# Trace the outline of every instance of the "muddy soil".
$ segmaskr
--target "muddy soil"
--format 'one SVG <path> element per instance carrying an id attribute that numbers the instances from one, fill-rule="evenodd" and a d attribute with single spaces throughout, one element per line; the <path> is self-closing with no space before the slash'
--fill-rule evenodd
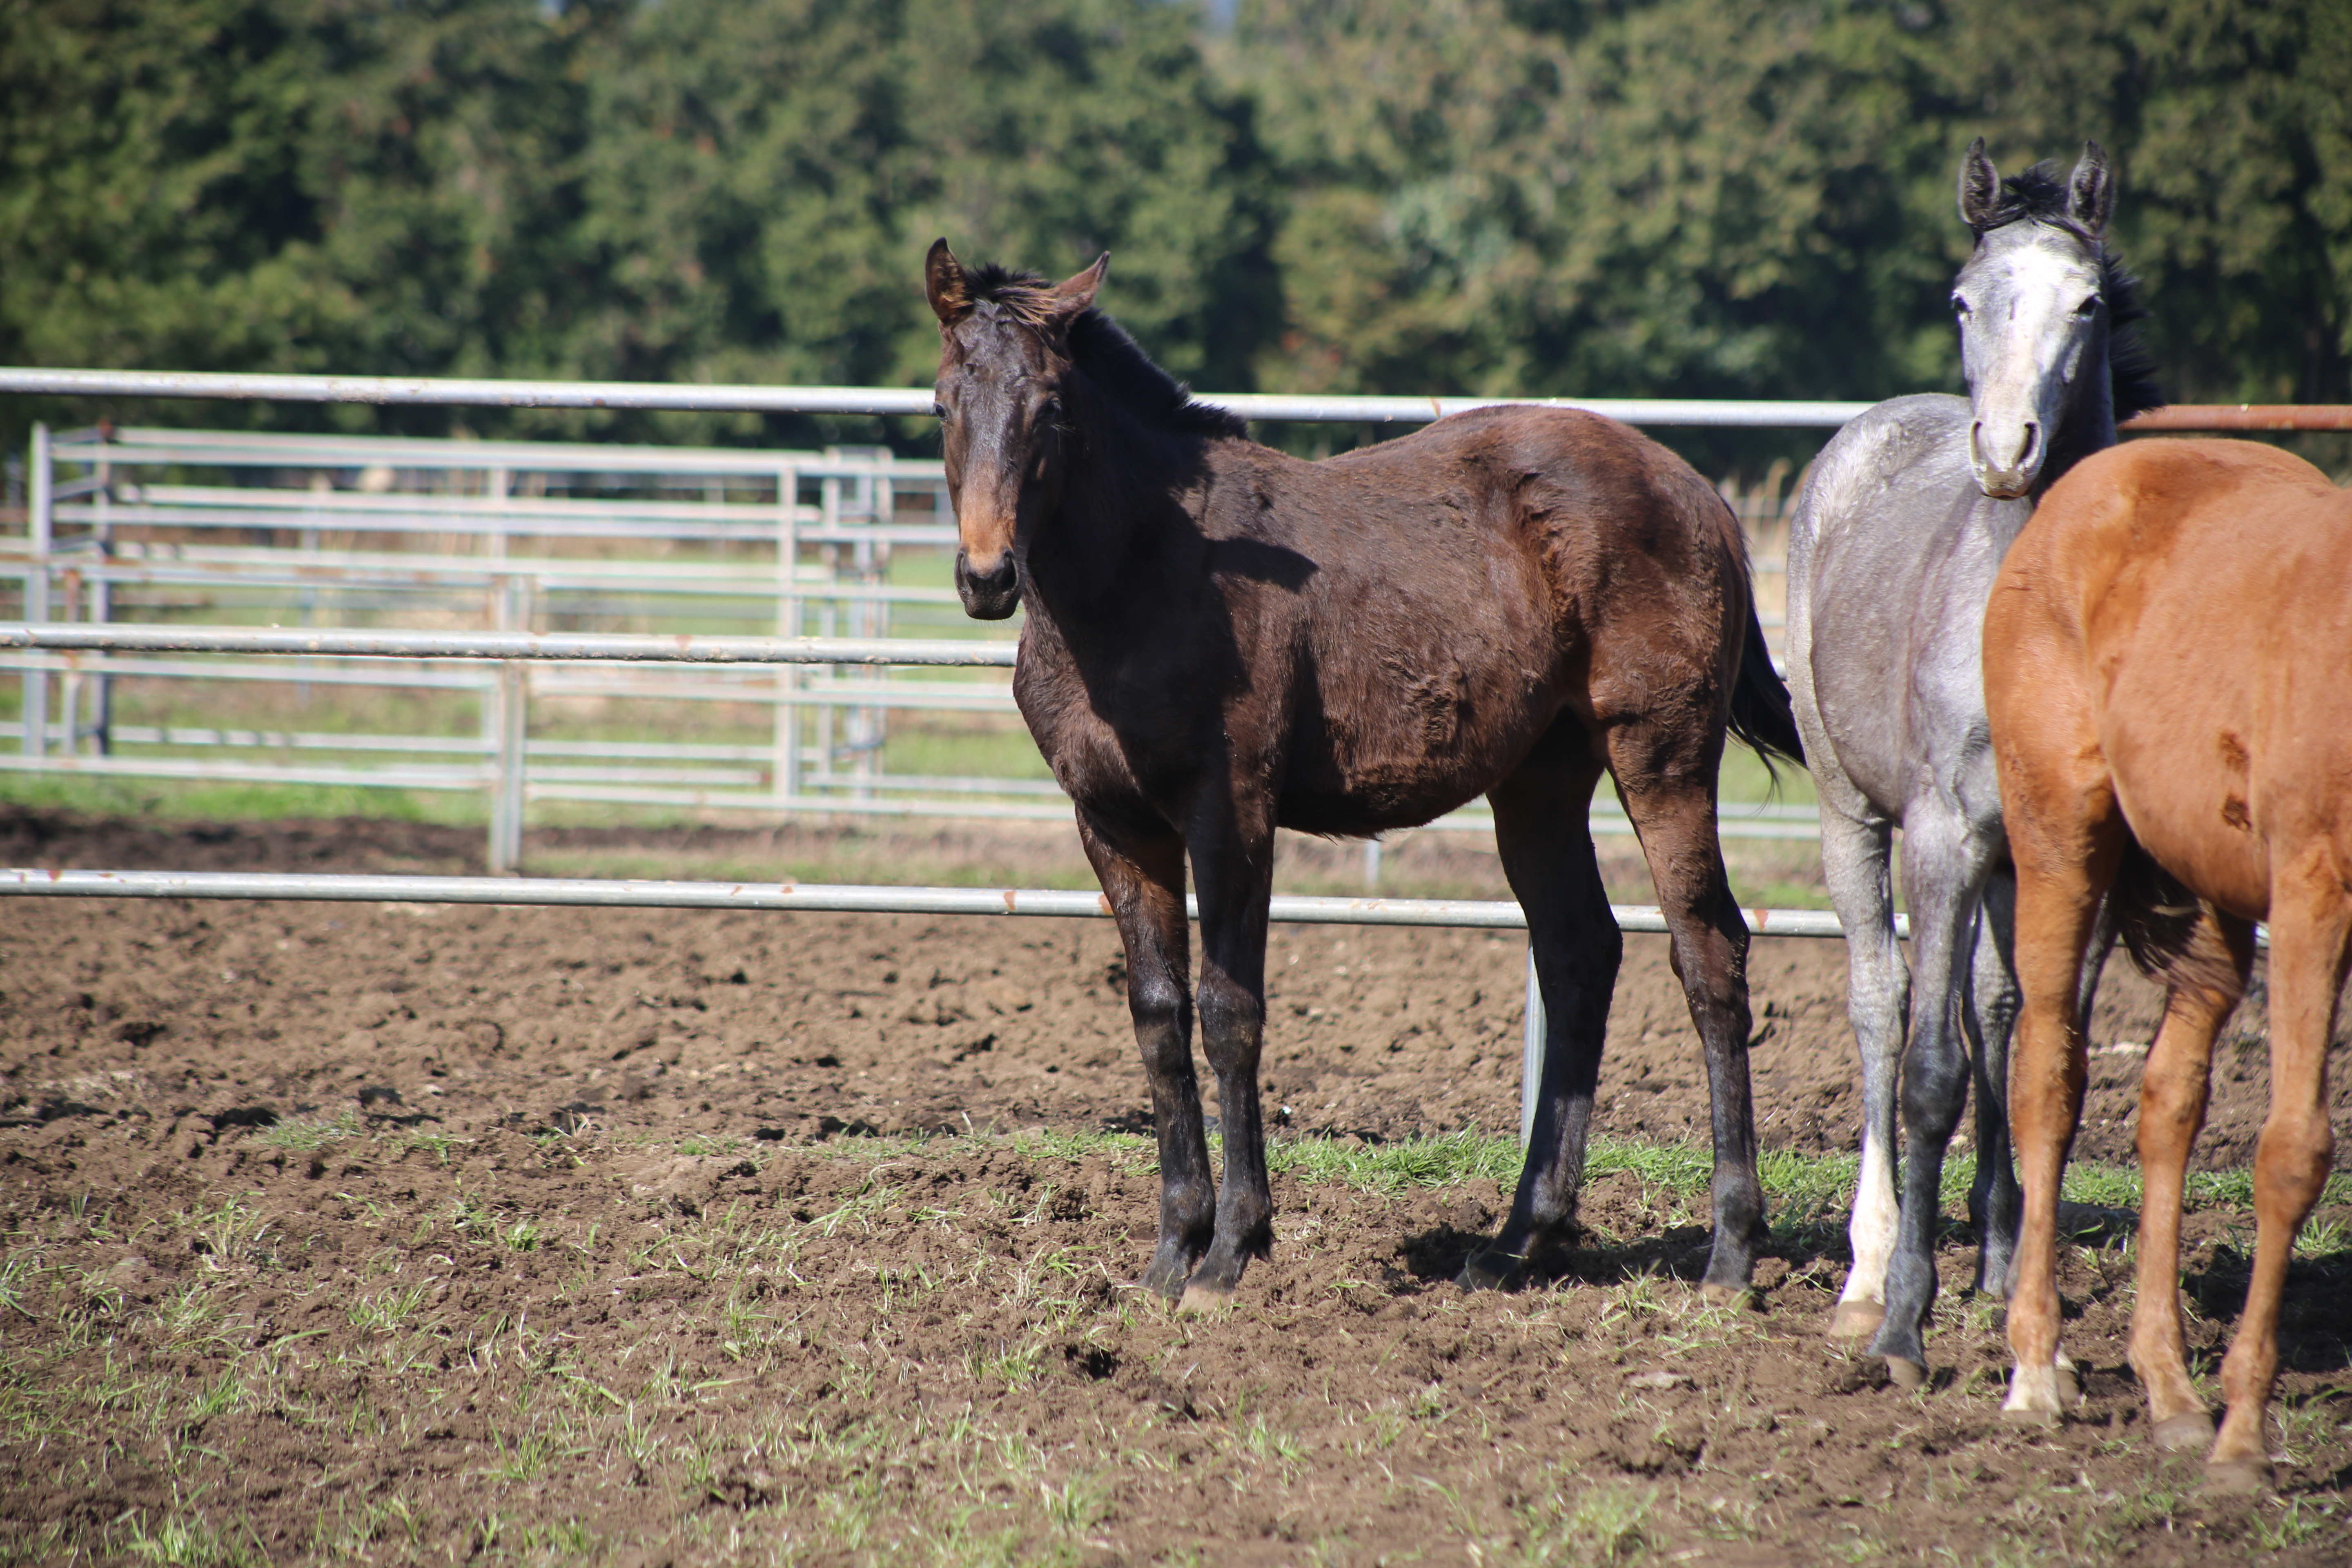
<path id="1" fill-rule="evenodd" d="M 2330 1202 L 2290 1279 L 2276 1500 L 2214 1499 L 2150 1449 L 2122 1344 L 2131 1298 L 2127 1215 L 2105 1216 L 2066 1256 L 2069 1352 L 2089 1370 L 2084 1417 L 2045 1436 L 2001 1426 L 2000 1311 L 1965 1292 L 1975 1254 L 1964 1225 L 1945 1244 L 1932 1389 L 1904 1396 L 1819 1339 L 1844 1266 L 1843 1214 L 1782 1211 L 1755 1310 L 1705 1307 L 1685 1283 L 1704 1258 L 1704 1189 L 1623 1171 L 1592 1183 L 1580 1234 L 1519 1293 L 1465 1296 L 1449 1280 L 1507 1198 L 1507 1169 L 1430 1187 L 1297 1165 L 1277 1179 L 1278 1241 L 1227 1319 L 1183 1320 L 1136 1290 L 1157 1207 L 1148 1123 L 1109 922 L 466 909 L 456 906 L 0 901 L 1 1534 L 15 1555 L 246 1560 L 1008 1561 L 1772 1561 L 1873 1557 L 2344 1561 L 2352 1447 L 2351 1205 Z M 1265 1082 L 1282 1138 L 1363 1144 L 1516 1125 L 1523 943 L 1478 932 L 1276 928 Z M 474 836 L 386 822 L 173 828 L 21 814 L 0 822 L 8 864 L 373 870 L 464 869 Z M 1837 942 L 1766 938 L 1752 955 L 1757 1114 L 1769 1150 L 1850 1152 L 1858 1095 Z M 1647 1146 L 1704 1140 L 1705 1077 L 1662 938 L 1629 938 L 1602 1073 L 1601 1131 Z M 2126 1164 L 2155 992 L 2118 963 L 2102 997 L 2079 1155 Z M 2242 1298 L 2252 1213 L 2222 1204 L 2191 1213 L 2187 1272 L 2194 1349 L 2213 1364 Z M 2245 1166 L 2268 1094 L 2257 1000 L 2220 1047 L 2200 1169 Z M 2333 1120 L 2352 1132 L 2352 1075 L 2337 1073 Z"/>

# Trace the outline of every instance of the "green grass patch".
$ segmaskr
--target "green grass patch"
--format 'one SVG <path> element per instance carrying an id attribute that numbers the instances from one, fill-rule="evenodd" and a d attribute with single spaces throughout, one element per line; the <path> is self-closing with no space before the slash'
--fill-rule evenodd
<path id="1" fill-rule="evenodd" d="M 1344 1184 L 1369 1192 L 1390 1193 L 1409 1187 L 1440 1187 L 1473 1178 L 1515 1181 L 1523 1159 L 1516 1138 L 1487 1135 L 1471 1128 L 1456 1133 L 1364 1144 L 1320 1137 L 1271 1140 L 1266 1150 L 1269 1170 L 1314 1184 Z"/>
<path id="2" fill-rule="evenodd" d="M 1312 1184 L 1340 1184 L 1376 1194 L 1448 1186 L 1476 1178 L 1514 1184 L 1524 1161 L 1517 1137 L 1470 1129 L 1453 1133 L 1376 1142 L 1323 1137 L 1273 1137 L 1267 1143 L 1268 1170 Z M 801 1147 L 795 1152 L 863 1163 L 953 1157 L 991 1146 L 1009 1146 L 1029 1159 L 1079 1161 L 1099 1154 L 1145 1169 L 1157 1168 L 1156 1144 L 1150 1137 L 1117 1132 L 1040 1131 L 1004 1135 L 990 1131 L 927 1137 L 849 1137 Z M 1859 1156 L 1768 1149 L 1759 1155 L 1759 1177 L 1768 1199 L 1798 1222 L 1841 1215 L 1850 1208 L 1858 1181 Z M 1587 1147 L 1585 1178 L 1632 1173 L 1644 1183 L 1686 1196 L 1704 1196 L 1711 1187 L 1714 1160 L 1709 1147 L 1693 1142 L 1646 1142 L 1596 1135 Z M 2079 1161 L 2067 1168 L 2062 1194 L 2067 1202 L 2103 1208 L 2137 1209 L 2143 1195 L 2139 1173 L 2133 1167 Z M 2190 1208 L 2252 1209 L 2252 1173 L 2231 1170 L 2190 1174 L 2186 1198 Z M 1946 1213 L 1963 1217 L 1976 1166 L 1973 1152 L 1958 1152 L 1945 1161 L 1941 1188 Z M 2319 1200 L 2322 1205 L 2352 1205 L 2352 1172 L 2331 1176 Z M 1222 1139 L 1212 1137 L 1212 1155 L 1222 1156 Z"/>
<path id="3" fill-rule="evenodd" d="M 254 1141 L 261 1146 L 294 1152 L 313 1152 L 334 1142 L 358 1134 L 362 1131 L 356 1114 L 348 1110 L 330 1119 L 312 1118 L 281 1121 L 258 1133 Z"/>

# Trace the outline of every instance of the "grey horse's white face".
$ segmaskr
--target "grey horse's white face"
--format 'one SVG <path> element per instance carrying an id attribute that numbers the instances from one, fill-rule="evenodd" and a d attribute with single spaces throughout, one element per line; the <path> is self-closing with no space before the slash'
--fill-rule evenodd
<path id="1" fill-rule="evenodd" d="M 2112 209 L 2113 189 L 2103 152 L 2091 143 L 2070 178 L 2064 217 L 2027 216 L 2003 206 L 2000 181 L 1979 141 L 1964 161 L 1960 184 L 1961 214 L 1980 235 L 1975 253 L 1956 279 L 1952 298 L 1960 332 L 1963 365 L 1973 408 L 1969 460 L 1987 496 L 2008 500 L 2030 493 L 2083 375 L 2105 376 L 2108 320 L 2101 290 L 2100 234 Z"/>
<path id="2" fill-rule="evenodd" d="M 2105 374 L 2103 307 L 2097 258 L 2092 248 L 2069 231 L 2021 219 L 1985 236 L 1976 254 L 1957 279 L 1952 300 L 1960 331 L 1963 364 L 1973 409 L 1969 460 L 1984 493 L 2001 500 L 2028 494 L 2042 467 L 2053 434 L 2087 363 Z"/>

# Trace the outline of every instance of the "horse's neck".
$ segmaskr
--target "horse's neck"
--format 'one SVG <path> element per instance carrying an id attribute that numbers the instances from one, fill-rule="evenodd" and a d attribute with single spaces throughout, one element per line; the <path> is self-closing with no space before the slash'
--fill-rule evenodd
<path id="1" fill-rule="evenodd" d="M 2077 462 L 2117 442 L 2118 437 L 2113 405 L 2112 374 L 2107 356 L 2107 344 L 2103 343 L 2079 380 L 2032 493 L 2035 500 Z"/>
<path id="2" fill-rule="evenodd" d="M 1030 552 L 1028 577 L 1035 594 L 1030 615 L 1045 615 L 1075 647 L 1097 634 L 1118 639 L 1168 594 L 1167 572 L 1183 556 L 1186 539 L 1199 539 L 1199 512 L 1205 492 L 1195 477 L 1213 457 L 1208 437 L 1182 437 L 1150 429 L 1113 405 L 1082 410 L 1057 502 L 1042 522 Z"/>

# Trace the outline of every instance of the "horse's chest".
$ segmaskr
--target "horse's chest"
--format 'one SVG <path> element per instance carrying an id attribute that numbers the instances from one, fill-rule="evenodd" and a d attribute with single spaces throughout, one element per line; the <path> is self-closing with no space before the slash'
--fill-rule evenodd
<path id="1" fill-rule="evenodd" d="M 1223 727 L 1214 707 L 1202 701 L 1206 683 L 1170 679 L 1162 671 L 1116 665 L 1084 666 L 1060 651 L 1034 657 L 1025 648 L 1014 679 L 1014 700 L 1056 781 L 1074 799 L 1139 798 L 1165 805 L 1187 795 Z"/>

